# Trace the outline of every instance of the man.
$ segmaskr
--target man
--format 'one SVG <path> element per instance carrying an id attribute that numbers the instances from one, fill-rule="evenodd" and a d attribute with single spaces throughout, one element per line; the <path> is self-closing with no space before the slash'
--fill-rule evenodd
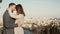
<path id="1" fill-rule="evenodd" d="M 11 10 L 13 12 L 15 9 L 15 5 L 16 7 L 15 3 L 10 3 L 8 8 L 3 15 L 3 34 L 14 34 L 14 28 L 19 26 L 17 25 L 19 24 L 15 24 L 15 19 L 10 17 L 9 12 L 7 11 Z"/>

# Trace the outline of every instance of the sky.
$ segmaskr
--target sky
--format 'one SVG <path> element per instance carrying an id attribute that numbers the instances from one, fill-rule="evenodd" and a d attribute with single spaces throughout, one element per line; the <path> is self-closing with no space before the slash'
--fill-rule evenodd
<path id="1" fill-rule="evenodd" d="M 21 4 L 23 7 L 25 13 L 27 17 L 51 17 L 56 18 L 54 17 L 60 18 L 60 0 L 3 0 L 1 4 L 0 2 L 0 8 L 1 6 L 0 11 L 0 17 L 4 16 L 3 15 L 3 14 L 8 7 L 9 3 L 13 2 L 13 3 L 17 4 Z"/>

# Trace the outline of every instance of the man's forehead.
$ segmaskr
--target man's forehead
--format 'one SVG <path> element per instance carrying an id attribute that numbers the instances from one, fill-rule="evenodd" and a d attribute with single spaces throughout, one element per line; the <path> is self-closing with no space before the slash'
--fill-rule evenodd
<path id="1" fill-rule="evenodd" d="M 17 5 L 13 5 L 11 6 L 15 6 Z"/>

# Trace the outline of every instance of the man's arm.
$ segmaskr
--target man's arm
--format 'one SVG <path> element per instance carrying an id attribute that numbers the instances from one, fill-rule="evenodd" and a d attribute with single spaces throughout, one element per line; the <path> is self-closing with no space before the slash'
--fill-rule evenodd
<path id="1" fill-rule="evenodd" d="M 18 24 L 12 23 L 10 21 L 10 17 L 6 16 L 5 17 L 4 15 L 3 20 L 4 27 L 10 29 L 11 28 L 18 27 Z"/>
<path id="2" fill-rule="evenodd" d="M 4 26 L 6 26 L 4 27 L 9 29 L 14 28 L 19 26 L 17 24 L 13 24 L 9 22 L 7 24 L 6 22 Z"/>
<path id="3" fill-rule="evenodd" d="M 14 15 L 9 9 L 9 12 L 8 12 L 10 16 L 10 17 L 15 19 L 19 18 L 19 15 Z"/>

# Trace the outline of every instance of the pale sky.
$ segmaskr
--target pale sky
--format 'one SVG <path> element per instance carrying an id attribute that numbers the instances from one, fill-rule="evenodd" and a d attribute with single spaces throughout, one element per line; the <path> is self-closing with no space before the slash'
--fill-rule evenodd
<path id="1" fill-rule="evenodd" d="M 27 17 L 55 17 L 60 18 L 60 0 L 3 0 L 1 4 L 0 2 L 0 8 L 1 6 L 0 11 L 0 17 L 4 16 L 3 15 L 3 14 L 8 6 L 8 4 L 12 2 L 17 4 L 21 4 L 23 7 L 25 13 Z"/>

